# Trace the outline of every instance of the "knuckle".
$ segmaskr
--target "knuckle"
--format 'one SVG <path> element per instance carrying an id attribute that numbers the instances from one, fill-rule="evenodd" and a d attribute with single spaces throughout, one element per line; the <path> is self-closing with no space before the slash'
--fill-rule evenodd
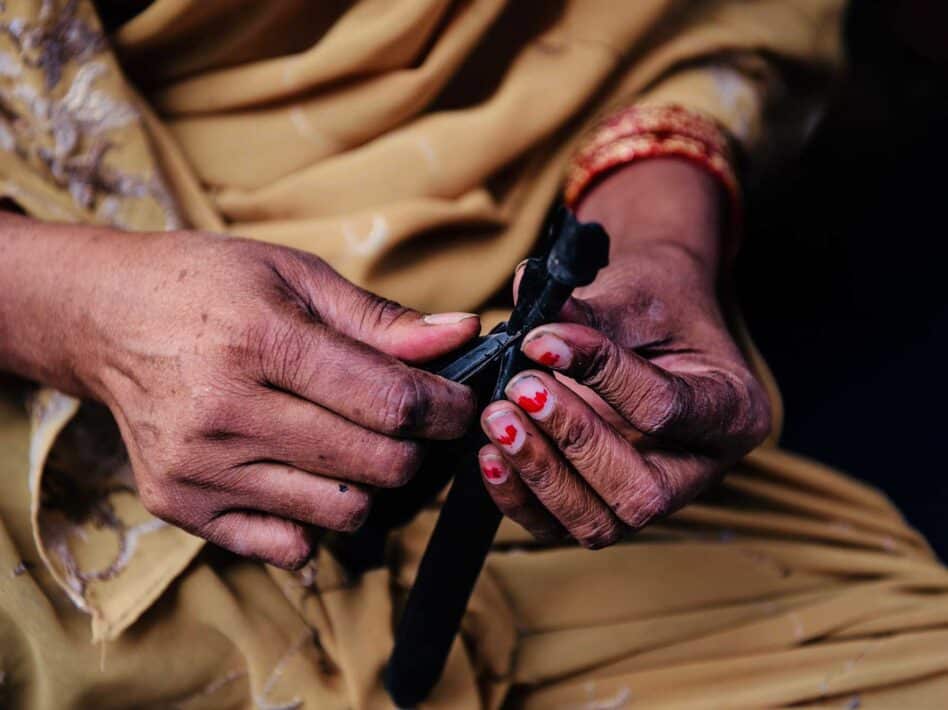
<path id="1" fill-rule="evenodd" d="M 283 301 L 299 308 L 300 312 L 314 320 L 320 320 L 320 315 L 316 307 L 309 297 L 312 292 L 308 286 L 314 283 L 324 287 L 331 286 L 333 273 L 322 259 L 312 254 L 282 249 L 273 250 L 272 245 L 266 245 L 271 248 L 262 254 L 258 260 L 267 270 L 267 276 Z"/>
<path id="2" fill-rule="evenodd" d="M 559 475 L 555 467 L 541 463 L 532 465 L 520 467 L 520 477 L 533 491 L 538 498 L 552 505 L 561 505 L 569 499 L 569 490 L 563 476 Z"/>
<path id="3" fill-rule="evenodd" d="M 369 302 L 368 307 L 363 311 L 369 321 L 368 324 L 374 327 L 383 328 L 389 327 L 408 312 L 408 309 L 394 301 L 371 295 L 368 298 Z"/>
<path id="4" fill-rule="evenodd" d="M 771 412 L 769 399 L 757 379 L 748 371 L 736 371 L 720 370 L 704 381 L 704 390 L 699 392 L 697 385 L 694 406 L 710 414 L 706 416 L 708 422 L 701 435 L 709 449 L 732 459 L 742 456 L 766 439 L 771 430 Z"/>
<path id="5" fill-rule="evenodd" d="M 659 383 L 654 383 L 636 396 L 637 402 L 634 408 L 634 417 L 637 429 L 645 434 L 655 436 L 665 434 L 674 428 L 676 422 L 680 420 L 682 413 L 682 386 L 677 379 L 672 379 Z"/>
<path id="6" fill-rule="evenodd" d="M 145 509 L 151 514 L 156 517 L 169 522 L 175 522 L 175 507 L 172 497 L 169 493 L 167 484 L 163 485 L 157 485 L 150 483 L 139 486 L 139 499 Z"/>
<path id="7" fill-rule="evenodd" d="M 593 448 L 598 437 L 598 429 L 591 418 L 584 416 L 570 417 L 564 424 L 557 439 L 561 449 L 566 456 L 572 460 L 582 459 Z M 582 463 L 577 463 L 580 467 Z"/>
<path id="8" fill-rule="evenodd" d="M 621 537 L 621 528 L 615 521 L 598 517 L 575 527 L 574 536 L 583 547 L 592 550 L 601 549 L 615 544 Z"/>
<path id="9" fill-rule="evenodd" d="M 421 446 L 414 442 L 401 441 L 390 444 L 379 460 L 385 462 L 386 468 L 382 475 L 381 485 L 385 487 L 401 487 L 408 483 L 419 469 L 423 458 L 424 452 Z"/>
<path id="10" fill-rule="evenodd" d="M 634 529 L 640 529 L 650 522 L 665 515 L 670 511 L 673 501 L 673 496 L 666 486 L 658 483 L 652 483 L 635 492 L 628 501 L 616 507 L 615 512 L 628 526 Z"/>
<path id="11" fill-rule="evenodd" d="M 415 377 L 410 375 L 397 378 L 395 382 L 384 388 L 381 395 L 382 399 L 380 410 L 382 414 L 382 426 L 384 433 L 395 436 L 400 436 L 412 433 L 418 430 L 426 418 L 428 409 L 428 400 L 421 385 Z"/>
<path id="12" fill-rule="evenodd" d="M 604 336 L 600 345 L 593 350 L 584 364 L 582 378 L 583 382 L 597 391 L 610 388 L 614 383 L 621 382 L 622 378 L 618 376 L 619 358 L 617 346 Z"/>
<path id="13" fill-rule="evenodd" d="M 361 332 L 369 332 L 387 328 L 391 326 L 409 310 L 405 307 L 393 301 L 382 298 L 374 294 L 359 289 L 356 296 L 350 300 L 352 305 L 350 318 L 355 324 L 357 330 Z"/>
<path id="14" fill-rule="evenodd" d="M 273 341 L 279 334 L 280 329 L 275 327 L 273 322 L 269 319 L 254 314 L 245 316 L 240 328 L 221 334 L 218 344 L 221 361 L 219 365 L 226 371 L 239 371 L 247 368 L 248 364 L 264 366 L 268 364 L 268 360 L 266 356 L 271 350 Z"/>
<path id="15" fill-rule="evenodd" d="M 371 498 L 367 493 L 359 491 L 357 492 L 350 488 L 350 498 L 347 505 L 341 517 L 337 530 L 344 532 L 354 532 L 361 528 L 368 516 L 371 509 Z"/>
<path id="16" fill-rule="evenodd" d="M 467 429 L 475 418 L 477 413 L 477 399 L 472 389 L 465 386 L 457 388 L 457 395 L 454 400 L 452 409 L 456 416 L 456 420 L 458 423 L 458 433 L 461 434 Z"/>
<path id="17" fill-rule="evenodd" d="M 298 526 L 294 526 L 294 533 L 291 542 L 272 554 L 272 558 L 267 561 L 278 567 L 289 570 L 297 570 L 303 567 L 312 557 L 314 550 L 314 544 L 304 530 Z"/>
<path id="18" fill-rule="evenodd" d="M 772 415 L 770 407 L 767 402 L 755 408 L 750 417 L 750 421 L 746 431 L 746 437 L 747 441 L 744 448 L 748 451 L 760 444 L 770 435 L 772 428 Z"/>
<path id="19" fill-rule="evenodd" d="M 204 404 L 194 415 L 194 420 L 193 424 L 199 439 L 205 441 L 226 441 L 237 437 L 246 408 L 239 405 L 228 398 L 220 397 Z"/>
<path id="20" fill-rule="evenodd" d="M 169 479 L 180 486 L 180 491 L 202 496 L 212 502 L 227 498 L 240 486 L 250 486 L 253 490 L 257 489 L 252 480 L 245 478 L 238 467 L 230 466 L 206 457 L 202 457 L 179 466 L 167 475 Z"/>
<path id="21" fill-rule="evenodd" d="M 300 376 L 304 370 L 305 360 L 304 334 L 298 324 L 291 321 L 283 320 L 269 326 L 258 338 L 257 343 L 259 355 L 264 364 L 264 370 L 269 377 L 286 386 L 294 388 L 301 386 Z"/>
<path id="22" fill-rule="evenodd" d="M 749 375 L 750 380 L 742 389 L 742 403 L 737 421 L 737 425 L 740 429 L 743 454 L 764 441 L 770 433 L 772 428 L 772 413 L 771 404 L 761 385 Z"/>

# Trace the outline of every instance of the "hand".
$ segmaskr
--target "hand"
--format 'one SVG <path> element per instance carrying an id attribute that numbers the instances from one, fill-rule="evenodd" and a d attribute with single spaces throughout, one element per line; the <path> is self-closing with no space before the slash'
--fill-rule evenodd
<path id="1" fill-rule="evenodd" d="M 60 303 L 59 317 L 78 326 L 63 331 L 79 333 L 69 347 L 70 389 L 106 403 L 116 419 L 129 454 L 142 503 L 153 514 L 232 551 L 290 568 L 303 564 L 312 552 L 311 526 L 344 531 L 356 530 L 368 513 L 371 488 L 400 486 L 409 480 L 421 462 L 422 440 L 460 437 L 475 413 L 469 389 L 406 365 L 448 352 L 479 332 L 478 318 L 463 313 L 426 317 L 352 286 L 315 256 L 275 246 L 193 232 L 147 235 L 49 226 L 54 230 L 70 230 L 68 249 L 83 242 L 72 267 L 83 276 L 64 285 L 70 303 Z"/>
<path id="2" fill-rule="evenodd" d="M 598 548 L 615 543 L 626 531 L 637 529 L 685 504 L 763 439 L 770 430 L 768 399 L 728 332 L 715 293 L 717 257 L 718 220 L 718 197 L 713 182 L 688 164 L 651 161 L 635 171 L 608 180 L 583 203 L 582 219 L 600 219 L 613 237 L 613 259 L 594 284 L 578 292 L 562 311 L 563 322 L 538 328 L 526 337 L 521 350 L 532 360 L 555 370 L 556 376 L 538 370 L 524 372 L 508 385 L 507 400 L 490 405 L 482 415 L 482 427 L 491 441 L 478 454 L 487 487 L 500 510 L 542 539 L 558 537 L 565 531 L 586 547 Z M 639 213 L 629 196 L 640 195 L 645 208 Z"/>

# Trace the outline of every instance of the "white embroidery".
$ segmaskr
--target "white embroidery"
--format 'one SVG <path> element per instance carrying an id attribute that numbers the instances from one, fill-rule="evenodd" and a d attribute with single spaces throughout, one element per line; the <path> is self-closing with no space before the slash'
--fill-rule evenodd
<path id="1" fill-rule="evenodd" d="M 424 157 L 427 165 L 431 172 L 436 173 L 440 170 L 440 162 L 433 146 L 426 136 L 416 136 L 415 141 L 417 146 Z"/>
<path id="2" fill-rule="evenodd" d="M 114 99 L 105 92 L 92 87 L 98 79 L 108 73 L 108 69 L 102 62 L 93 62 L 80 67 L 61 102 L 62 107 L 66 109 L 74 120 L 99 134 L 123 127 L 138 119 L 138 112 L 128 103 Z"/>
<path id="3" fill-rule="evenodd" d="M 293 126 L 300 135 L 315 144 L 324 146 L 329 142 L 325 136 L 316 129 L 302 108 L 295 106 L 289 110 L 289 119 Z"/>
<path id="4" fill-rule="evenodd" d="M 365 236 L 359 236 L 349 221 L 344 223 L 342 228 L 348 246 L 351 252 L 360 256 L 370 256 L 378 252 L 388 239 L 389 235 L 388 223 L 382 215 L 374 215 L 372 219 L 370 230 Z"/>
<path id="5" fill-rule="evenodd" d="M 601 699 L 595 699 L 579 705 L 579 710 L 617 710 L 627 706 L 631 699 L 631 691 L 627 688 L 619 688 L 613 696 Z"/>
<path id="6" fill-rule="evenodd" d="M 166 527 L 168 524 L 161 519 L 153 518 L 125 530 L 124 541 L 124 545 L 121 545 L 119 555 L 111 565 L 109 570 L 113 576 L 117 574 L 127 566 L 137 548 L 140 538 L 145 535 Z"/>
<path id="7" fill-rule="evenodd" d="M 270 700 L 269 696 L 282 677 L 290 660 L 297 655 L 313 642 L 313 632 L 307 629 L 290 646 L 276 664 L 266 680 L 260 692 L 253 700 L 259 710 L 295 710 L 303 705 L 302 700 L 295 698 L 287 702 L 275 702 Z"/>

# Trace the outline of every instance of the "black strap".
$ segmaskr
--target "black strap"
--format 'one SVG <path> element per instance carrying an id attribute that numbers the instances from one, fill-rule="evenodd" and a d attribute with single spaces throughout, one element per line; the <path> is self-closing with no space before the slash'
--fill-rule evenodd
<path id="1" fill-rule="evenodd" d="M 394 649 L 385 672 L 385 686 L 398 707 L 413 707 L 425 699 L 438 681 L 475 584 L 492 545 L 501 516 L 483 485 L 475 453 L 488 440 L 475 428 L 454 451 L 454 461 L 438 461 L 441 476 L 446 469 L 458 472 L 428 543 L 396 633 Z M 579 223 L 572 214 L 563 209 L 557 213 L 550 230 L 554 238 L 546 258 L 529 260 L 519 287 L 517 304 L 500 337 L 480 342 L 438 372 L 457 379 L 472 377 L 475 392 L 491 391 L 490 400 L 502 399 L 505 387 L 515 373 L 531 365 L 519 351 L 519 342 L 528 331 L 555 318 L 575 287 L 590 284 L 598 271 L 608 263 L 608 237 L 600 225 Z M 363 534 L 369 545 L 376 545 L 375 554 L 352 559 L 355 563 L 379 562 L 384 538 L 381 532 L 403 521 L 394 519 L 418 509 L 418 493 L 412 490 L 392 494 L 403 504 L 380 508 L 383 518 L 373 523 Z M 421 473 L 422 487 L 431 485 Z"/>
<path id="2" fill-rule="evenodd" d="M 414 707 L 426 698 L 439 679 L 473 589 L 491 547 L 501 516 L 482 483 L 475 456 L 469 453 L 465 460 L 457 463 L 464 467 L 455 478 L 419 567 L 415 583 L 408 597 L 396 634 L 394 649 L 385 672 L 385 687 L 398 707 L 407 708 Z"/>

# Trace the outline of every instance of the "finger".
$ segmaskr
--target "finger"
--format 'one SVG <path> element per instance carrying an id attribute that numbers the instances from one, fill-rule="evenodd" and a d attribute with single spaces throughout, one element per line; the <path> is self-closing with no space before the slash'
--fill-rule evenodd
<path id="1" fill-rule="evenodd" d="M 221 510 L 239 509 L 253 510 L 306 524 L 343 532 L 353 532 L 361 526 L 369 512 L 371 499 L 367 491 L 355 485 L 317 475 L 283 464 L 267 462 L 259 462 L 232 469 L 212 482 L 202 481 L 200 486 L 205 490 L 209 487 L 215 488 Z"/>
<path id="2" fill-rule="evenodd" d="M 206 524 L 198 533 L 210 542 L 242 556 L 260 560 L 285 569 L 300 569 L 313 555 L 315 533 L 301 524 L 270 515 L 252 511 L 229 511 L 216 517 Z"/>
<path id="3" fill-rule="evenodd" d="M 601 418 L 587 403 L 553 377 L 544 373 L 529 371 L 512 380 L 506 391 L 507 397 L 520 406 L 585 481 L 620 519 L 632 528 L 639 528 L 657 517 L 662 517 L 686 500 L 702 479 L 699 463 L 709 466 L 710 460 L 694 457 L 692 465 L 662 466 L 645 457 Z"/>
<path id="4" fill-rule="evenodd" d="M 545 510 L 516 473 L 510 467 L 497 447 L 489 443 L 481 449 L 478 456 L 480 468 L 489 494 L 502 513 L 519 524 L 540 540 L 551 541 L 563 537 L 564 530 L 557 520 Z"/>
<path id="5" fill-rule="evenodd" d="M 482 416 L 482 426 L 487 436 L 499 449 L 506 460 L 536 497 L 578 542 L 592 550 L 614 544 L 621 536 L 622 526 L 609 509 L 580 476 L 575 473 L 541 433 L 518 409 L 508 402 L 498 402 L 489 406 Z"/>
<path id="6" fill-rule="evenodd" d="M 350 337 L 404 361 L 416 363 L 431 360 L 455 349 L 478 334 L 480 330 L 480 320 L 476 314 L 461 312 L 425 314 L 380 297 L 356 286 L 339 276 L 333 288 L 320 290 L 323 307 L 319 313 L 333 328 Z"/>
<path id="7" fill-rule="evenodd" d="M 560 323 L 540 327 L 529 333 L 522 347 L 524 353 L 532 360 L 563 373 L 590 387 L 639 431 L 655 437 L 664 437 L 713 448 L 722 442 L 732 445 L 740 438 L 754 439 L 766 420 L 762 412 L 754 411 L 750 394 L 751 383 L 724 371 L 707 369 L 686 373 L 671 373 L 628 349 L 620 347 L 599 331 L 581 325 Z"/>
<path id="8" fill-rule="evenodd" d="M 472 392 L 466 387 L 408 366 L 392 357 L 319 324 L 309 323 L 298 317 L 274 327 L 264 350 L 266 354 L 261 365 L 261 380 L 274 387 L 297 395 L 337 413 L 355 423 L 386 435 L 435 439 L 453 439 L 463 434 L 474 415 L 475 405 Z"/>
<path id="9" fill-rule="evenodd" d="M 525 259 L 516 265 L 514 274 L 512 290 L 514 303 L 516 304 L 518 300 L 520 284 L 527 264 L 529 260 Z"/>
<path id="10" fill-rule="evenodd" d="M 322 407 L 281 392 L 267 392 L 258 399 L 256 407 L 249 411 L 236 410 L 229 414 L 225 425 L 211 427 L 208 434 L 215 439 L 228 438 L 232 448 L 231 453 L 242 461 L 273 461 L 285 463 L 308 472 L 385 488 L 404 485 L 414 476 L 422 462 L 424 454 L 422 445 L 414 441 L 386 436 L 358 425 Z"/>
<path id="11" fill-rule="evenodd" d="M 412 363 L 426 362 L 455 350 L 480 332 L 480 319 L 476 314 L 460 312 L 424 314 L 367 293 L 360 302 L 350 307 L 355 313 L 348 322 L 341 321 L 338 329 L 342 332 L 396 358 Z"/>

